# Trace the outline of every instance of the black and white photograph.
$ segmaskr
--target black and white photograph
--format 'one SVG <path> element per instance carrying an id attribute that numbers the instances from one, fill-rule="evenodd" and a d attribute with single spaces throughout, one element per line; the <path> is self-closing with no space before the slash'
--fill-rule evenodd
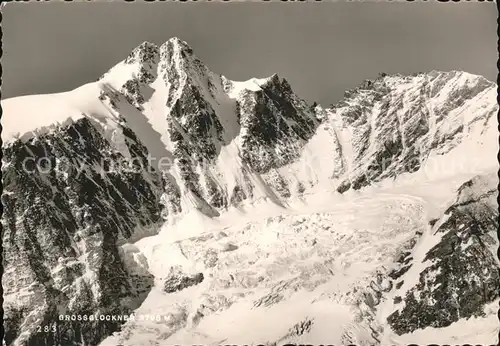
<path id="1" fill-rule="evenodd" d="M 496 2 L 382 1 L 185 1 L 113 1 L 29 1 L 2 3 L 1 115 L 3 346 L 300 346 L 498 345 L 500 270 L 498 229 L 499 141 L 497 10 Z"/>

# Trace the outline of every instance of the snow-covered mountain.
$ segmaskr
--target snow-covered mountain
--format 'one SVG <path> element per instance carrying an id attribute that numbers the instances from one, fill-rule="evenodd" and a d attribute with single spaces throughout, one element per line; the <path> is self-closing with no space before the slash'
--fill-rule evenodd
<path id="1" fill-rule="evenodd" d="M 381 74 L 377 79 L 364 81 L 360 87 L 346 92 L 344 99 L 330 108 L 310 105 L 294 93 L 289 83 L 277 75 L 238 83 L 209 70 L 185 42 L 174 37 L 159 47 L 145 41 L 97 81 L 65 93 L 19 97 L 2 101 L 3 179 L 4 308 L 7 345 L 97 345 L 158 345 L 177 343 L 265 343 L 298 342 L 375 344 L 380 342 L 405 343 L 413 337 L 425 340 L 432 327 L 453 335 L 460 324 L 474 327 L 474 318 L 491 319 L 483 310 L 495 301 L 498 284 L 495 229 L 498 225 L 496 199 L 498 143 L 496 85 L 479 76 L 458 71 L 421 73 L 411 76 Z M 162 321 L 60 321 L 58 315 L 122 315 L 131 313 L 163 315 Z M 485 344 L 496 341 L 494 326 L 482 335 Z"/>

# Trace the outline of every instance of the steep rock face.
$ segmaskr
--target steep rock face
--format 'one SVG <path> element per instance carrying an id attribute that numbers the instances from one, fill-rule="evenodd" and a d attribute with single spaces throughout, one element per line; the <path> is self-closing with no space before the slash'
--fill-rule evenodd
<path id="1" fill-rule="evenodd" d="M 164 291 L 167 293 L 173 293 L 198 284 L 204 280 L 204 276 L 203 273 L 197 273 L 193 275 L 189 275 L 185 274 L 178 268 L 173 268 L 170 274 L 165 281 L 164 286 Z"/>
<path id="2" fill-rule="evenodd" d="M 114 80 L 116 82 L 115 87 L 125 97 L 127 101 L 139 110 L 143 110 L 142 106 L 151 95 L 152 91 L 149 86 L 157 77 L 157 71 L 156 67 L 159 61 L 160 56 L 160 52 L 158 47 L 152 43 L 148 42 L 144 42 L 133 50 L 123 62 L 123 66 L 120 66 L 122 70 L 126 70 L 130 76 L 129 78 Z M 99 81 L 105 81 L 109 79 L 110 75 L 109 71 L 100 77 Z"/>
<path id="3" fill-rule="evenodd" d="M 156 173 L 144 171 L 138 162 L 128 164 L 121 152 L 105 139 L 102 131 L 87 118 L 83 118 L 68 126 L 63 126 L 25 142 L 18 140 L 3 148 L 3 179 L 4 191 L 2 198 L 4 209 L 2 221 L 3 253 L 5 272 L 3 277 L 6 341 L 9 345 L 37 345 L 76 344 L 77 340 L 96 345 L 102 338 L 118 328 L 120 321 L 99 321 L 84 323 L 80 321 L 60 321 L 58 315 L 124 314 L 129 312 L 139 295 L 122 264 L 116 243 L 132 237 L 137 229 L 155 226 L 160 220 L 160 211 L 158 202 L 160 182 Z M 122 123 L 120 131 L 127 152 L 134 157 L 146 158 L 147 150 L 130 130 Z M 49 332 L 37 332 L 48 327 Z"/>
<path id="4" fill-rule="evenodd" d="M 494 168 L 496 161 L 493 153 L 481 159 L 474 153 L 480 152 L 491 153 L 498 151 L 498 144 L 496 130 L 497 123 L 495 115 L 498 110 L 496 99 L 496 85 L 481 77 L 458 71 L 446 72 L 432 72 L 410 76 L 393 75 L 389 76 L 383 74 L 374 81 L 367 80 L 354 90 L 347 91 L 343 100 L 330 108 L 325 109 L 318 105 L 314 108 L 315 118 L 319 123 L 305 143 L 294 146 L 296 142 L 286 143 L 284 151 L 276 157 L 287 157 L 288 147 L 294 154 L 290 160 L 275 160 L 267 171 L 259 171 L 263 180 L 281 199 L 313 193 L 319 189 L 343 193 L 349 190 L 358 190 L 375 184 L 384 184 L 401 177 L 407 179 L 412 176 L 421 181 L 437 179 L 469 172 L 472 176 L 478 172 Z M 269 162 L 272 156 L 265 152 L 254 155 L 263 157 L 262 163 Z"/>
<path id="5" fill-rule="evenodd" d="M 433 72 L 411 76 L 381 76 L 373 81 L 368 80 L 354 90 L 347 91 L 343 100 L 329 110 L 332 124 L 345 139 L 340 144 L 344 153 L 348 153 L 347 161 L 349 168 L 338 189 L 340 193 L 350 188 L 357 189 L 387 178 L 393 178 L 403 173 L 412 173 L 422 168 L 430 157 L 446 154 L 463 142 L 474 140 L 489 128 L 493 128 L 498 107 L 494 99 L 496 85 L 481 77 L 457 71 L 447 72 Z"/>
<path id="6" fill-rule="evenodd" d="M 440 239 L 426 254 L 421 263 L 408 257 L 409 265 L 421 267 L 417 282 L 403 287 L 397 293 L 398 299 L 395 310 L 387 319 L 390 325 L 398 335 L 429 327 L 445 327 L 460 319 L 481 316 L 485 305 L 498 298 L 500 280 L 496 255 L 498 244 L 496 232 L 498 227 L 498 214 L 497 191 L 498 179 L 495 173 L 476 177 L 461 186 L 456 202 L 449 207 L 442 219 L 435 224 L 433 231 Z M 410 280 L 404 273 L 399 276 L 403 282 Z"/>
<path id="7" fill-rule="evenodd" d="M 469 144 L 494 125 L 497 106 L 495 100 L 495 85 L 482 77 L 458 71 L 421 73 L 411 76 L 381 74 L 376 80 L 367 80 L 354 90 L 346 91 L 344 99 L 331 108 L 312 107 L 294 94 L 288 82 L 276 75 L 263 79 L 251 79 L 245 82 L 235 82 L 209 70 L 184 41 L 174 38 L 159 47 L 147 42 L 136 48 L 126 60 L 112 69 L 103 80 L 129 86 L 122 92 L 132 106 L 143 107 L 152 96 L 163 109 L 161 128 L 174 158 L 172 166 L 174 179 L 178 180 L 180 199 L 187 209 L 194 201 L 195 207 L 213 216 L 229 207 L 264 196 L 275 200 L 303 194 L 316 185 L 325 183 L 313 176 L 328 167 L 327 183 L 341 193 L 352 188 L 356 190 L 400 175 L 434 167 L 435 159 L 447 154 L 463 143 Z M 319 157 L 324 151 L 307 147 L 319 136 L 324 147 L 326 139 L 331 147 L 327 158 Z M 125 69 L 131 70 L 131 77 L 124 82 L 115 75 Z M 312 163 L 303 156 L 312 156 L 319 156 Z M 148 111 L 159 112 L 156 104 L 155 109 L 143 110 L 148 117 Z M 297 174 L 297 170 L 308 170 L 313 173 Z M 227 150 L 232 154 L 228 163 Z M 229 173 L 221 165 L 231 168 Z"/>
<path id="8" fill-rule="evenodd" d="M 146 100 L 151 98 L 146 89 L 155 88 L 155 102 L 163 102 L 163 125 L 166 145 L 172 151 L 173 159 L 171 171 L 180 187 L 180 198 L 187 209 L 192 204 L 210 215 L 217 215 L 219 211 L 255 197 L 253 192 L 260 183 L 253 175 L 267 172 L 291 162 L 299 156 L 301 149 L 313 134 L 319 122 L 313 109 L 304 101 L 295 95 L 287 81 L 274 75 L 269 78 L 244 82 L 234 82 L 209 70 L 183 41 L 174 37 L 159 47 L 145 43 L 136 48 L 126 60 L 112 69 L 102 80 L 118 86 L 123 82 L 116 75 L 124 69 L 132 69 L 131 75 L 124 85 L 131 87 L 123 92 L 128 102 L 147 114 L 148 110 L 142 108 Z M 222 163 L 221 152 L 235 144 L 234 153 L 229 162 Z M 156 77 L 147 80 L 138 76 L 137 71 L 144 70 Z M 228 166 L 235 166 L 230 173 L 224 170 Z M 227 181 L 234 181 L 229 187 Z"/>
<path id="9" fill-rule="evenodd" d="M 241 129 L 241 139 L 242 157 L 255 172 L 263 173 L 291 162 L 300 155 L 300 150 L 307 141 L 313 134 L 319 122 L 310 108 L 304 101 L 295 96 L 288 82 L 284 79 L 280 79 L 277 75 L 273 75 L 265 84 L 261 85 L 261 89 L 256 91 L 244 90 L 238 100 Z"/>
<path id="10" fill-rule="evenodd" d="M 456 152 L 469 160 L 476 151 L 455 150 L 461 146 L 488 140 L 496 131 L 495 113 L 497 109 L 495 85 L 481 77 L 461 72 L 434 72 L 409 76 L 382 76 L 346 93 L 346 98 L 331 109 L 313 108 L 295 94 L 286 80 L 277 76 L 234 82 L 209 70 L 186 43 L 174 38 L 159 47 L 146 41 L 92 85 L 90 94 L 66 94 L 63 104 L 92 105 L 86 115 L 53 117 L 66 125 L 49 124 L 53 131 L 36 131 L 4 145 L 4 215 L 2 220 L 6 274 L 4 278 L 7 344 L 96 344 L 119 327 L 119 322 L 56 321 L 58 314 L 123 314 L 138 306 L 153 284 L 154 278 L 138 248 L 116 245 L 137 240 L 160 221 L 197 209 L 209 216 L 217 216 L 225 210 L 266 198 L 283 207 L 289 199 L 307 194 L 317 187 L 328 192 L 358 189 L 423 168 L 427 161 Z M 404 333 L 427 326 L 439 326 L 480 313 L 477 307 L 492 300 L 498 277 L 493 256 L 486 251 L 493 242 L 491 231 L 497 224 L 490 186 L 484 190 L 476 179 L 461 190 L 459 200 L 435 226 L 439 238 L 424 260 L 433 263 L 419 274 L 419 282 L 412 284 L 408 278 L 417 262 L 408 248 L 400 257 L 398 266 L 387 277 L 363 277 L 358 288 L 368 284 L 370 288 L 356 295 L 370 310 L 359 318 L 370 319 L 387 292 L 398 291 L 401 307 L 387 319 L 396 332 Z M 306 253 L 297 257 L 286 251 L 278 264 L 281 271 L 291 270 L 290 263 L 295 263 L 301 286 L 313 289 L 334 273 L 321 263 L 340 258 L 337 268 L 349 268 L 364 253 L 365 263 L 373 259 L 370 246 L 381 239 L 381 231 L 368 232 L 373 225 L 351 224 L 356 219 L 378 220 L 381 205 L 390 209 L 387 224 L 382 225 L 387 244 L 379 244 L 385 262 L 403 247 L 403 239 L 392 240 L 427 225 L 421 210 L 412 202 L 408 210 L 399 202 L 388 205 L 381 199 L 370 213 L 362 206 L 344 212 L 359 216 L 342 221 L 350 225 L 338 235 L 330 226 L 343 227 L 335 213 L 309 228 L 305 218 L 281 225 L 282 217 L 276 220 L 277 228 L 287 228 L 275 235 L 282 249 L 304 250 L 303 232 L 309 230 Z M 213 282 L 224 287 L 257 288 L 262 280 L 260 274 L 240 272 L 240 250 L 254 266 L 256 253 L 266 252 L 266 257 L 277 255 L 266 238 L 249 250 L 247 246 L 274 225 L 266 223 L 242 244 L 224 243 L 218 250 L 200 250 L 200 260 L 206 270 L 218 271 L 232 255 L 235 275 L 213 278 L 202 273 L 192 277 L 177 273 L 163 288 L 181 295 L 187 286 L 194 290 Z M 171 333 L 232 304 L 233 299 L 214 295 L 189 317 L 186 306 L 172 315 Z M 289 299 L 280 283 L 253 300 L 254 308 L 273 307 Z M 59 167 L 45 172 L 26 173 L 21 167 L 27 158 L 48 158 L 39 164 Z M 305 318 L 289 331 L 292 337 L 308 334 L 321 321 Z M 320 247 L 317 264 L 312 268 L 301 264 L 302 258 L 312 256 L 308 249 Z M 166 168 L 151 169 L 148 154 L 170 160 Z M 274 274 L 276 264 L 256 263 L 265 273 Z M 35 104 L 50 116 L 61 107 Z M 56 333 L 36 333 L 38 327 L 56 325 Z M 290 229 L 299 236 L 291 243 L 286 237 Z M 110 129 L 103 125 L 119 119 L 119 126 Z M 343 341 L 355 342 L 350 329 Z M 353 248 L 352 237 L 361 241 L 362 247 Z M 342 258 L 353 253 L 346 266 Z M 434 302 L 447 296 L 440 306 Z"/>

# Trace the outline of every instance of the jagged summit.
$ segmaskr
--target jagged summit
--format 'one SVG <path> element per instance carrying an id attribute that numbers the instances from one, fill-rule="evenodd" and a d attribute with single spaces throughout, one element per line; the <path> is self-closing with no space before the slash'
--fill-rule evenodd
<path id="1" fill-rule="evenodd" d="M 137 62 L 142 63 L 148 62 L 151 63 L 156 63 L 159 56 L 159 47 L 153 43 L 145 41 L 139 45 L 135 48 L 132 51 L 129 55 L 125 60 L 125 63 L 129 64 Z"/>
<path id="2" fill-rule="evenodd" d="M 189 44 L 185 41 L 184 41 L 177 37 L 172 37 L 160 46 L 162 47 L 166 46 L 170 44 L 176 49 L 180 51 L 183 51 L 189 54 L 193 54 L 193 50 Z"/>
<path id="3" fill-rule="evenodd" d="M 259 78 L 251 78 L 247 80 L 243 81 L 234 81 L 230 80 L 224 76 L 221 76 L 225 92 L 229 93 L 233 97 L 237 97 L 242 92 L 251 92 L 260 91 L 267 87 L 274 85 L 280 85 L 281 83 L 280 79 L 277 73 L 275 73 L 269 77 Z"/>
<path id="4" fill-rule="evenodd" d="M 262 344 L 323 342 L 326 338 L 339 344 L 406 344 L 389 333 L 403 334 L 452 323 L 482 324 L 463 320 L 479 314 L 495 298 L 499 280 L 493 255 L 498 245 L 492 240 L 498 224 L 496 199 L 498 136 L 496 88 L 483 78 L 459 71 L 426 73 L 411 76 L 383 75 L 348 92 L 336 108 L 313 107 L 296 95 L 287 80 L 277 75 L 237 82 L 208 70 L 184 41 L 174 37 L 160 46 L 144 41 L 99 80 L 66 93 L 20 97 L 3 101 L 3 242 L 6 273 L 3 277 L 6 345 L 118 345 L 140 345 L 151 342 L 210 344 L 252 342 Z M 127 315 L 131 313 L 167 316 L 168 320 L 155 323 L 94 320 L 90 323 L 56 320 L 58 315 Z M 58 324 L 55 333 L 37 333 L 42 327 Z M 332 331 L 331 319 L 346 321 Z M 238 323 L 242 320 L 262 322 L 258 325 Z M 39 162 L 42 169 L 26 172 Z M 115 331 L 108 343 L 100 342 Z M 482 179 L 469 179 L 488 172 Z M 448 297 L 442 305 L 434 303 Z"/>
<path id="5" fill-rule="evenodd" d="M 170 60 L 175 53 L 179 59 L 186 59 L 189 57 L 197 59 L 194 55 L 193 50 L 186 42 L 174 36 L 159 46 L 149 41 L 144 41 L 132 50 L 128 57 L 123 61 L 127 64 L 141 63 L 148 63 L 155 64 L 159 63 L 159 58 L 164 61 Z"/>

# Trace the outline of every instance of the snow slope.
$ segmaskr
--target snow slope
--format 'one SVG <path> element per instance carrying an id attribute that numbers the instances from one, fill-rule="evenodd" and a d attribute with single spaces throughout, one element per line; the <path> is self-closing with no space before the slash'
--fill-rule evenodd
<path id="1" fill-rule="evenodd" d="M 185 210 L 196 208 L 214 216 L 231 207 L 239 207 L 262 200 L 270 200 L 279 205 L 287 204 L 286 200 L 321 191 L 359 189 L 374 185 L 384 185 L 395 179 L 409 182 L 441 179 L 461 174 L 475 175 L 495 167 L 496 161 L 492 153 L 488 159 L 473 154 L 478 152 L 493 153 L 498 151 L 496 124 L 496 85 L 481 77 L 458 71 L 444 72 L 433 71 L 413 76 L 383 76 L 374 81 L 365 81 L 359 88 L 346 92 L 346 98 L 329 110 L 318 106 L 314 110 L 294 94 L 287 82 L 276 75 L 237 83 L 208 70 L 184 41 L 173 38 L 160 47 L 146 41 L 95 82 L 66 93 L 15 98 L 1 101 L 4 109 L 2 140 L 8 145 L 18 138 L 25 140 L 85 116 L 111 134 L 119 149 L 120 138 L 116 124 L 124 120 L 149 151 L 153 168 L 166 172 L 171 176 L 180 191 L 180 202 L 176 209 Z"/>
<path id="2" fill-rule="evenodd" d="M 463 232 L 454 219 L 484 231 L 480 239 L 491 237 L 493 201 L 474 195 L 495 183 L 498 147 L 496 85 L 481 77 L 459 71 L 426 73 L 409 76 L 381 76 L 347 92 L 344 99 L 331 108 L 312 107 L 295 94 L 286 80 L 276 75 L 234 82 L 206 68 L 186 43 L 174 37 L 160 46 L 145 41 L 98 80 L 66 93 L 28 96 L 3 100 L 2 137 L 9 156 L 8 182 L 10 219 L 1 221 L 14 232 L 30 234 L 38 221 L 24 222 L 27 206 L 14 198 L 14 190 L 36 206 L 54 197 L 60 185 L 69 206 L 52 203 L 41 233 L 30 246 L 57 250 L 48 239 L 79 239 L 97 228 L 98 241 L 88 243 L 82 251 L 95 253 L 101 264 L 106 262 L 108 252 L 122 261 L 109 261 L 108 271 L 121 273 L 116 281 L 93 273 L 91 286 L 96 296 L 123 281 L 129 284 L 126 297 L 115 298 L 121 312 L 133 309 L 138 316 L 159 315 L 161 321 L 131 320 L 106 339 L 115 327 L 81 330 L 86 343 L 105 339 L 101 345 L 221 344 L 314 343 L 373 345 L 434 342 L 436 320 L 413 322 L 409 295 L 423 292 L 431 297 L 416 304 L 424 314 L 434 310 L 425 304 L 441 291 L 418 287 L 420 280 L 433 280 L 439 274 L 425 272 L 431 266 L 426 256 L 455 241 L 454 232 Z M 85 156 L 92 164 L 80 178 L 45 175 L 15 178 L 21 155 L 39 155 L 57 145 L 53 158 Z M 493 308 L 489 295 L 480 304 L 484 314 L 450 316 L 449 325 L 438 328 L 450 343 L 456 334 L 472 342 L 475 332 L 481 342 L 494 342 Z M 108 174 L 96 159 L 102 157 L 109 159 L 127 158 L 150 162 L 137 173 Z M 42 274 L 24 277 L 31 262 L 8 269 L 27 283 L 9 294 L 17 297 Z M 84 296 L 86 281 L 67 275 L 63 290 L 71 289 L 73 302 Z M 12 330 L 25 328 L 17 343 L 32 337 L 37 324 L 22 319 L 9 322 Z M 58 266 L 58 272 L 72 272 L 72 267 L 84 262 L 98 274 L 90 254 Z M 77 237 L 53 225 L 50 215 L 56 215 L 62 226 L 72 219 Z M 493 270 L 492 249 L 473 244 L 488 260 L 479 264 Z M 404 283 L 390 276 L 410 263 L 411 267 L 402 276 Z M 478 281 L 491 283 L 496 278 L 477 272 Z M 407 320 L 418 326 L 409 332 L 400 326 Z M 463 270 L 463 263 L 454 256 L 453 269 Z M 54 309 L 52 299 L 37 311 Z M 477 213 L 478 225 L 464 216 Z M 103 224 L 113 228 L 112 233 L 100 232 Z M 68 240 L 66 251 L 70 253 L 76 240 Z M 40 285 L 53 292 L 49 279 Z M 432 264 L 445 267 L 439 255 Z M 53 265 L 48 259 L 36 268 Z M 35 192 L 24 191 L 21 187 L 30 185 Z M 405 304 L 393 303 L 398 294 Z M 459 250 L 468 255 L 466 242 Z M 141 221 L 141 214 L 148 214 L 147 222 Z"/>
<path id="3" fill-rule="evenodd" d="M 49 131 L 58 125 L 63 126 L 73 121 L 81 118 L 87 115 L 100 119 L 105 118 L 109 113 L 106 108 L 98 99 L 100 91 L 96 83 L 90 83 L 69 92 L 53 94 L 25 96 L 2 100 L 2 107 L 4 115 L 1 120 L 3 129 L 2 134 L 2 139 L 4 143 L 8 144 L 19 138 L 25 140 L 35 135 L 39 135 Z"/>
<path id="4" fill-rule="evenodd" d="M 161 293 L 160 287 L 153 290 L 136 314 L 173 315 L 181 308 L 185 319 L 171 325 L 162 323 L 129 323 L 117 337 L 106 340 L 102 345 L 112 344 L 137 345 L 146 340 L 156 340 L 157 344 L 186 343 L 199 343 L 208 344 L 221 342 L 258 344 L 280 340 L 284 342 L 289 329 L 301 321 L 308 318 L 315 321 L 310 333 L 301 341 L 343 343 L 343 336 L 356 322 L 358 298 L 352 291 L 366 286 L 379 268 L 389 264 L 402 243 L 413 237 L 417 229 L 425 229 L 427 224 L 420 203 L 399 197 L 388 197 L 384 195 L 357 199 L 333 205 L 328 212 L 303 214 L 299 210 L 249 223 L 245 226 L 222 224 L 218 226 L 219 232 L 199 227 L 199 235 L 182 240 L 168 241 L 169 228 L 154 241 L 155 251 L 151 253 L 145 239 L 136 244 L 146 254 L 150 268 L 157 268 L 162 263 L 164 270 L 151 269 L 160 280 L 167 275 L 168 266 L 180 265 L 187 271 L 203 271 L 207 277 L 201 285 L 172 294 Z M 207 269 L 203 261 L 212 250 L 218 254 L 217 265 Z M 332 335 L 331 325 L 325 321 L 344 321 Z M 198 325 L 195 316 L 200 308 L 205 316 Z M 211 313 L 204 312 L 221 301 L 226 302 Z M 362 337 L 359 342 L 371 342 L 373 339 Z"/>

